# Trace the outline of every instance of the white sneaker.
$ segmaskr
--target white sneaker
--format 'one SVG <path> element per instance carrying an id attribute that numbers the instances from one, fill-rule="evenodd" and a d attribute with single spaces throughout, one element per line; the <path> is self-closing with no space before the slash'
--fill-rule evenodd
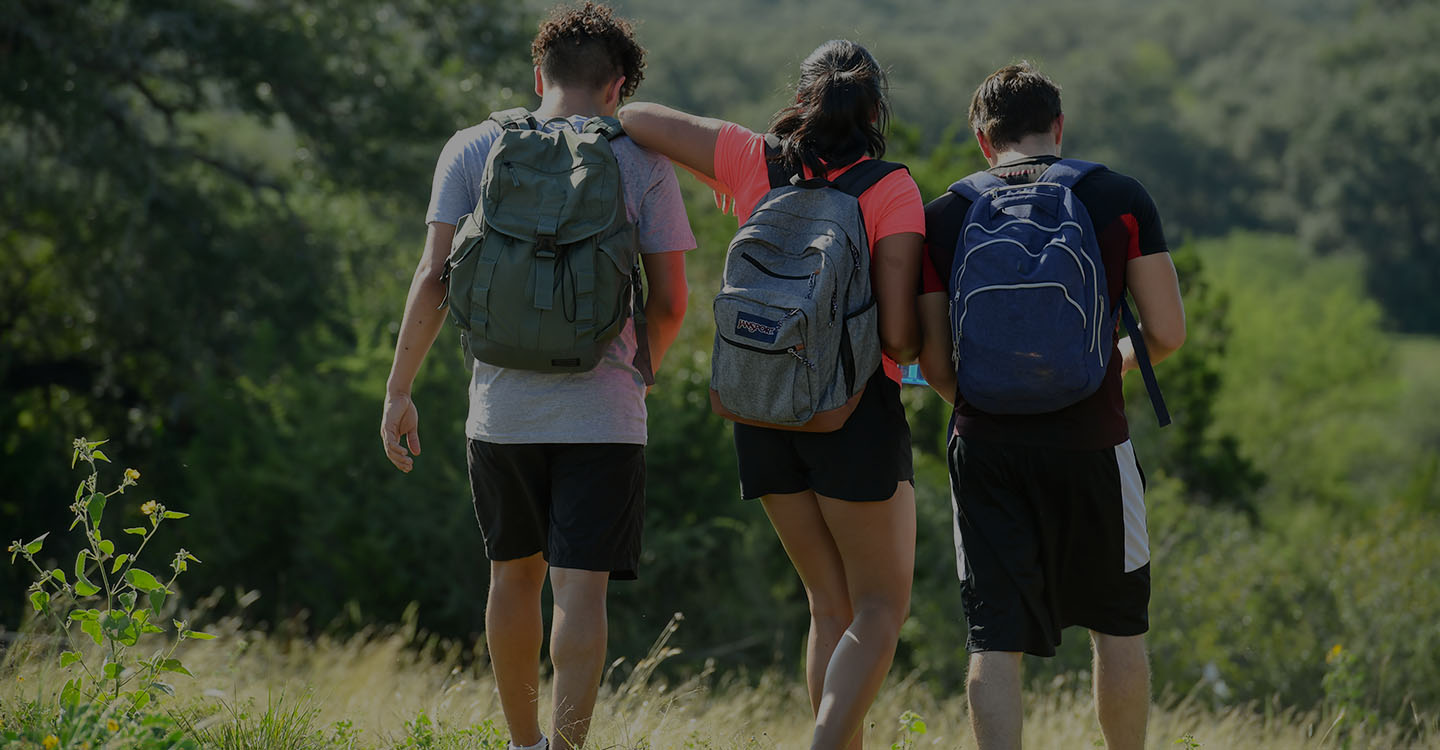
<path id="1" fill-rule="evenodd" d="M 541 740 L 537 744 L 528 746 L 521 746 L 514 744 L 513 739 L 508 745 L 509 750 L 549 750 L 550 745 L 547 738 L 542 734 Z"/>

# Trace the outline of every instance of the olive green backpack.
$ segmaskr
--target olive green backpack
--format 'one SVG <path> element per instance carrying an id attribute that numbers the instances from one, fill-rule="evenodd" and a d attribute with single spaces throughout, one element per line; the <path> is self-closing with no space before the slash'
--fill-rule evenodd
<path id="1" fill-rule="evenodd" d="M 444 273 L 450 317 L 460 331 L 466 355 L 496 366 L 547 372 L 579 372 L 593 369 L 633 312 L 636 321 L 637 349 L 635 364 L 647 384 L 652 382 L 644 325 L 637 233 L 627 216 L 621 174 L 610 142 L 624 134 L 619 122 L 609 117 L 591 118 L 579 132 L 565 127 L 546 132 L 530 113 L 521 108 L 491 114 L 503 130 L 490 149 L 476 208 L 459 221 Z"/>

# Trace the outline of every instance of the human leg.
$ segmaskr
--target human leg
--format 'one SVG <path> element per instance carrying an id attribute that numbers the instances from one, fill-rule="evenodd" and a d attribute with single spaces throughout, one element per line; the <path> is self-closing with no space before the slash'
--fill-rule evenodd
<path id="1" fill-rule="evenodd" d="M 841 557 L 854 616 L 831 656 L 826 672 L 812 743 L 812 749 L 843 748 L 859 736 L 865 713 L 876 696 L 892 662 L 901 625 L 907 617 L 914 564 L 915 526 L 914 488 L 909 482 L 899 482 L 892 498 L 879 502 L 853 502 L 817 495 L 818 505 Z"/>
<path id="2" fill-rule="evenodd" d="M 1020 750 L 1023 719 L 1021 703 L 1021 652 L 983 651 L 971 654 L 967 680 L 967 696 L 973 732 L 980 750 Z"/>
<path id="3" fill-rule="evenodd" d="M 1144 746 L 1150 698 L 1149 670 L 1143 635 L 1129 636 L 1114 636 L 1090 631 L 1094 652 L 1094 688 L 1097 714 L 1108 750 L 1140 750 Z"/>
<path id="4" fill-rule="evenodd" d="M 841 557 L 819 508 L 818 501 L 813 491 L 767 495 L 762 498 L 763 506 L 804 586 L 811 614 L 806 655 L 807 687 L 813 711 L 818 712 L 830 659 L 842 635 L 851 624 L 853 615 Z M 860 742 L 858 736 L 849 747 L 859 750 Z"/>
<path id="5" fill-rule="evenodd" d="M 645 463 L 643 446 L 631 444 L 559 444 L 550 446 L 552 494 L 548 543 L 554 611 L 550 643 L 554 704 L 552 747 L 561 750 L 582 747 L 587 736 L 604 664 L 608 630 L 606 600 L 609 579 L 635 579 L 639 561 L 643 528 Z"/>
<path id="6" fill-rule="evenodd" d="M 533 745 L 541 740 L 536 706 L 539 686 L 539 661 L 543 631 L 541 596 L 547 565 L 540 553 L 528 557 L 491 563 L 491 579 L 485 616 L 487 645 L 504 715 L 514 743 L 521 746 Z"/>
<path id="7" fill-rule="evenodd" d="M 606 596 L 609 572 L 581 570 L 552 567 L 550 573 L 554 602 L 554 613 L 551 632 L 550 655 L 553 666 L 553 701 L 554 705 L 552 747 L 559 750 L 582 747 L 587 735 L 605 660 L 607 635 Z"/>

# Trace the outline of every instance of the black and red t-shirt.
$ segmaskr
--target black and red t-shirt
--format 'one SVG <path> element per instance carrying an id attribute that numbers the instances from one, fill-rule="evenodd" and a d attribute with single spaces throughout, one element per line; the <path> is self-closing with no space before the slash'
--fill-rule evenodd
<path id="1" fill-rule="evenodd" d="M 1032 415 L 994 414 L 981 411 L 956 396 L 956 432 L 969 438 L 1073 449 L 1105 449 L 1124 442 L 1129 436 L 1124 410 L 1121 375 L 1121 356 L 1113 350 L 1106 376 L 1099 389 L 1089 397 L 1059 411 Z M 1112 306 L 1118 303 L 1125 291 L 1125 270 L 1128 259 L 1168 251 L 1157 209 L 1144 187 L 1136 179 L 1102 168 L 1084 177 L 1072 190 L 1085 206 L 1094 226 L 1105 267 Z M 927 258 L 933 269 L 926 269 L 923 292 L 947 291 L 956 246 L 971 201 L 949 191 L 925 206 Z M 1059 157 L 1039 156 L 996 167 L 989 171 L 1014 185 L 1035 181 Z"/>

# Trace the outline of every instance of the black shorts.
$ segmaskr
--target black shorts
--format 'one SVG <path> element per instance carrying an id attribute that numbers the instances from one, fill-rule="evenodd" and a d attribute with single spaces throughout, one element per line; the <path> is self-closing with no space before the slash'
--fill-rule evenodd
<path id="1" fill-rule="evenodd" d="M 645 461 L 643 444 L 500 444 L 469 440 L 468 463 L 475 511 L 484 539 L 487 557 L 493 561 L 513 560 L 541 553 L 551 566 L 611 573 L 611 579 L 636 579 L 640 556 L 645 502 Z"/>
<path id="2" fill-rule="evenodd" d="M 804 432 L 764 428 L 735 423 L 734 436 L 742 497 L 748 500 L 771 494 L 786 494 L 812 490 L 823 496 L 850 501 L 885 501 L 894 495 L 898 482 L 913 480 L 910 433 L 898 386 L 879 369 L 871 378 L 854 412 L 840 429 L 829 433 Z"/>
<path id="3" fill-rule="evenodd" d="M 954 437 L 950 440 L 949 455 L 958 572 L 969 629 L 968 651 L 1007 651 L 1053 656 L 1064 628 L 1075 624 L 1107 635 L 1136 636 L 1147 631 L 1150 588 L 1149 550 L 1143 497 L 1144 479 L 1129 442 L 1102 450 L 1065 450 Z"/>

